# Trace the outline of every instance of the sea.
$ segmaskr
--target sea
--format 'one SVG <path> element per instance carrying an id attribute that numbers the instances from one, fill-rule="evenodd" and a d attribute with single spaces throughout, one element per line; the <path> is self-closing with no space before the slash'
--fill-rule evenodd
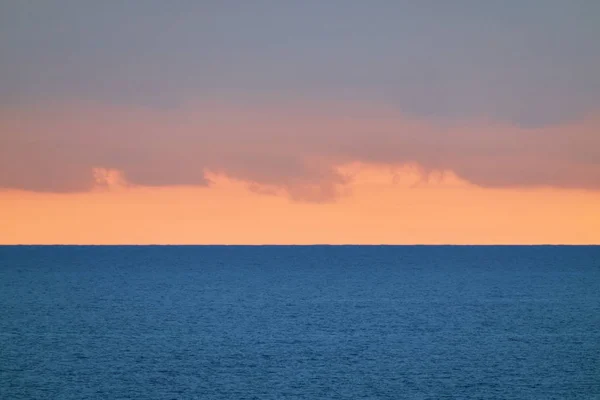
<path id="1" fill-rule="evenodd" d="M 600 246 L 4 246 L 0 248 L 0 399 L 498 399 L 600 399 Z"/>

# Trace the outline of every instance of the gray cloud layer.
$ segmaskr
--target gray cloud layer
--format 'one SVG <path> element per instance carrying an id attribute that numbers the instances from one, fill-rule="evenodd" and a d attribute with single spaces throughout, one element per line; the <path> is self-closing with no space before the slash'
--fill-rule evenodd
<path id="1" fill-rule="evenodd" d="M 0 105 L 47 103 L 65 99 L 168 108 L 211 96 L 253 105 L 258 99 L 330 98 L 336 101 L 371 101 L 393 105 L 406 113 L 433 118 L 467 119 L 484 115 L 522 125 L 533 126 L 579 117 L 600 106 L 600 1 L 590 0 L 514 0 L 492 1 L 462 0 L 420 0 L 186 1 L 119 1 L 65 0 L 26 1 L 0 1 Z"/>

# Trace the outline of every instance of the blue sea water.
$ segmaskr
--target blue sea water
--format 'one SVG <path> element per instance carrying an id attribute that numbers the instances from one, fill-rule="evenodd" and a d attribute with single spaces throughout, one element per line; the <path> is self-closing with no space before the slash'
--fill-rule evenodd
<path id="1" fill-rule="evenodd" d="M 0 399 L 547 399 L 600 399 L 600 247 L 309 246 L 305 247 L 149 246 L 120 247 L 0 246 Z"/>

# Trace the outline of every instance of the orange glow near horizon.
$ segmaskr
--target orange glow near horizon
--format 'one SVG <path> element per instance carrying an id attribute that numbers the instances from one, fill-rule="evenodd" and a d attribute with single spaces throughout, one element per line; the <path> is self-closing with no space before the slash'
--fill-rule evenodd
<path id="1" fill-rule="evenodd" d="M 536 189 L 485 189 L 470 184 L 447 172 L 424 182 L 411 167 L 396 168 L 357 164 L 340 168 L 353 176 L 351 182 L 342 188 L 340 196 L 331 202 L 315 203 L 292 201 L 283 192 L 251 189 L 249 183 L 214 174 L 209 177 L 214 184 L 209 187 L 168 187 L 156 188 L 127 186 L 116 171 L 96 170 L 96 182 L 104 184 L 91 192 L 72 194 L 49 194 L 15 191 L 0 191 L 0 243 L 5 244 L 600 244 L 600 192 L 594 191 L 542 188 Z"/>

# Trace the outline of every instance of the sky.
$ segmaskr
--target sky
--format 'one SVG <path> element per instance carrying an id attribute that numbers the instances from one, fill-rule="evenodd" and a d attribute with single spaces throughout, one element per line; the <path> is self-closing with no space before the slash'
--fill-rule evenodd
<path id="1" fill-rule="evenodd" d="M 43 2 L 10 0 L 0 2 L 0 243 L 13 244 L 417 244 L 600 244 L 600 2 L 592 0 L 423 1 L 343 0 L 289 2 L 275 1 L 133 1 L 49 0 Z"/>

